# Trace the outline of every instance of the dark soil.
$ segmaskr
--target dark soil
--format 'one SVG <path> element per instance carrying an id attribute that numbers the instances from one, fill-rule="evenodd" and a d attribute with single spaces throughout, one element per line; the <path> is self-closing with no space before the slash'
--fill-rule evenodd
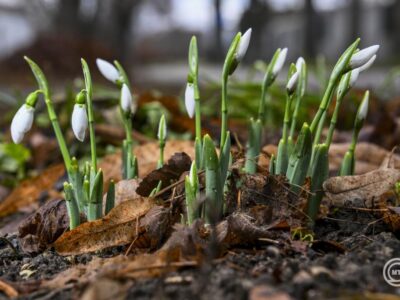
<path id="1" fill-rule="evenodd" d="M 251 248 L 239 248 L 228 251 L 225 256 L 210 263 L 204 263 L 200 268 L 188 268 L 167 274 L 163 277 L 129 282 L 130 286 L 126 299 L 268 299 L 266 295 L 272 295 L 295 299 L 367 299 L 376 299 L 373 293 L 381 293 L 400 294 L 400 289 L 396 289 L 385 282 L 382 275 L 382 269 L 387 260 L 397 256 L 400 251 L 400 241 L 381 221 L 377 221 L 373 215 L 343 209 L 319 221 L 316 225 L 315 240 L 323 241 L 310 246 L 306 242 L 294 241 L 292 247 L 285 247 L 281 244 L 261 243 Z M 63 257 L 52 251 L 47 251 L 36 256 L 25 255 L 21 252 L 16 236 L 8 236 L 10 243 L 0 240 L 0 280 L 16 284 L 30 282 L 34 285 L 42 279 L 50 279 L 56 274 L 80 263 L 85 264 L 91 260 L 94 255 L 87 254 L 73 257 Z M 75 299 L 81 296 L 85 289 L 67 287 L 58 291 L 40 290 L 20 297 L 19 299 Z M 106 258 L 120 253 L 125 249 L 119 247 L 96 254 Z M 6 299 L 5 295 L 0 293 L 0 299 Z"/>

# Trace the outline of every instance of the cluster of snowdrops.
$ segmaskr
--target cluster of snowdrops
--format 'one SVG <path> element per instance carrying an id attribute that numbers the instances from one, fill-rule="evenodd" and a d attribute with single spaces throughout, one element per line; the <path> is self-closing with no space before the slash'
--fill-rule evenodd
<path id="1" fill-rule="evenodd" d="M 307 82 L 307 68 L 305 60 L 301 57 L 289 66 L 286 87 L 286 99 L 282 133 L 276 156 L 271 155 L 269 172 L 273 174 L 285 175 L 293 193 L 299 193 L 307 177 L 311 179 L 310 191 L 305 212 L 312 222 L 316 218 L 323 194 L 321 185 L 328 177 L 328 155 L 342 100 L 355 83 L 360 73 L 366 70 L 374 63 L 379 46 L 375 45 L 359 50 L 360 39 L 356 39 L 341 55 L 332 71 L 318 110 L 310 124 L 305 123 L 299 126 L 297 120 L 299 109 L 306 90 Z M 209 135 L 202 136 L 201 123 L 201 106 L 198 73 L 199 63 L 196 36 L 190 40 L 188 60 L 189 69 L 185 93 L 185 107 L 190 118 L 194 117 L 195 127 L 195 159 L 185 180 L 186 213 L 182 221 L 189 225 L 196 219 L 201 218 L 211 223 L 211 217 L 221 219 L 224 214 L 224 202 L 228 176 L 232 160 L 230 135 L 228 129 L 228 80 L 243 59 L 249 46 L 251 37 L 251 28 L 243 34 L 238 33 L 232 41 L 224 62 L 221 79 L 221 129 L 218 155 L 216 144 Z M 25 57 L 38 83 L 38 89 L 28 95 L 24 104 L 15 115 L 11 124 L 11 133 L 14 143 L 20 143 L 33 124 L 35 107 L 41 95 L 45 102 L 50 120 L 52 124 L 65 165 L 69 180 L 63 184 L 70 222 L 70 230 L 80 225 L 80 214 L 86 215 L 88 222 L 100 218 L 114 207 L 115 197 L 115 184 L 111 179 L 103 207 L 103 171 L 98 168 L 94 127 L 94 114 L 92 102 L 92 83 L 90 70 L 85 60 L 81 60 L 85 84 L 85 88 L 77 94 L 71 120 L 71 127 L 77 139 L 83 143 L 88 130 L 91 147 L 91 160 L 80 164 L 77 159 L 70 155 L 55 112 L 47 79 L 37 64 L 27 57 Z M 120 110 L 126 135 L 122 145 L 122 179 L 130 179 L 138 177 L 138 160 L 133 154 L 132 127 L 132 117 L 136 110 L 136 104 L 131 92 L 130 82 L 124 69 L 118 61 L 112 63 L 97 58 L 97 67 L 104 77 L 115 84 L 120 90 Z M 271 101 L 267 91 L 282 70 L 286 60 L 287 48 L 276 50 L 266 69 L 260 93 L 258 114 L 249 120 L 249 135 L 243 172 L 250 174 L 256 173 L 258 160 L 261 150 L 261 141 L 266 121 L 266 113 Z M 366 90 L 356 115 L 351 144 L 343 159 L 339 175 L 352 175 L 354 171 L 357 138 L 368 111 L 369 92 Z M 167 134 L 166 119 L 162 116 L 158 127 L 159 153 L 158 168 L 164 165 L 164 150 Z M 336 91 L 336 99 L 325 141 L 321 141 L 321 134 L 328 117 L 327 111 L 333 101 Z M 205 174 L 205 190 L 201 189 L 199 183 L 200 172 Z M 154 196 L 161 188 L 161 183 L 148 196 Z"/>

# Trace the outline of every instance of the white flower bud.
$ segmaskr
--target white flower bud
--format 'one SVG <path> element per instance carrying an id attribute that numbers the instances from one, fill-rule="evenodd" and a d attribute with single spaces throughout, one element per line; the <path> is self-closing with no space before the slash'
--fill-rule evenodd
<path id="1" fill-rule="evenodd" d="M 10 127 L 11 135 L 12 139 L 16 144 L 21 142 L 26 132 L 27 133 L 31 128 L 33 123 L 34 115 L 34 111 L 35 109 L 31 106 L 24 104 L 19 109 L 15 115 L 11 123 L 11 129 Z"/>
<path id="2" fill-rule="evenodd" d="M 353 87 L 359 76 L 360 72 L 360 68 L 355 68 L 357 69 L 352 70 L 350 74 L 349 84 L 349 88 Z"/>
<path id="3" fill-rule="evenodd" d="M 283 67 L 284 64 L 286 59 L 287 53 L 288 48 L 285 48 L 280 51 L 280 52 L 277 59 L 276 60 L 272 69 L 272 74 L 275 78 L 276 77 Z"/>
<path id="4" fill-rule="evenodd" d="M 366 92 L 363 99 L 361 103 L 358 111 L 357 118 L 359 120 L 365 120 L 367 115 L 369 103 L 369 91 L 366 91 Z"/>
<path id="5" fill-rule="evenodd" d="M 194 89 L 194 85 L 191 83 L 187 83 L 185 93 L 185 106 L 189 117 L 192 118 L 193 118 L 195 111 L 195 102 Z"/>
<path id="6" fill-rule="evenodd" d="M 96 61 L 97 66 L 101 74 L 108 80 L 114 83 L 116 83 L 116 82 L 120 77 L 119 70 L 118 72 L 117 68 L 110 63 L 102 59 L 97 58 Z"/>
<path id="7" fill-rule="evenodd" d="M 126 113 L 134 113 L 136 109 L 136 108 L 133 107 L 133 104 L 132 95 L 129 88 L 126 84 L 123 84 L 121 90 L 121 94 L 120 103 L 122 110 Z"/>
<path id="8" fill-rule="evenodd" d="M 239 41 L 239 43 L 236 54 L 236 59 L 238 62 L 242 61 L 242 60 L 246 53 L 248 48 L 251 36 L 252 30 L 250 27 L 241 37 Z"/>
<path id="9" fill-rule="evenodd" d="M 166 116 L 162 115 L 159 122 L 158 132 L 157 136 L 159 140 L 164 141 L 165 141 L 167 135 L 167 131 L 165 117 Z"/>
<path id="10" fill-rule="evenodd" d="M 297 70 L 290 78 L 288 81 L 286 88 L 289 94 L 293 93 L 295 90 L 298 80 L 299 76 L 299 72 Z"/>
<path id="11" fill-rule="evenodd" d="M 380 46 L 378 45 L 374 45 L 363 49 L 352 55 L 351 59 L 349 64 L 351 69 L 354 69 L 360 67 L 368 62 L 377 52 Z"/>
<path id="12" fill-rule="evenodd" d="M 84 104 L 75 104 L 74 107 L 72 114 L 71 123 L 74 134 L 77 139 L 82 142 L 84 141 L 85 137 L 86 130 L 88 126 L 88 122 L 86 110 L 86 105 Z"/>
<path id="13" fill-rule="evenodd" d="M 359 71 L 362 72 L 366 70 L 372 66 L 372 65 L 375 61 L 377 56 L 375 55 L 373 55 L 371 59 L 366 63 L 360 67 L 359 66 Z"/>
<path id="14" fill-rule="evenodd" d="M 304 64 L 305 64 L 305 61 L 303 57 L 299 57 L 296 62 L 296 69 L 298 73 L 299 71 L 299 75 L 300 74 Z"/>

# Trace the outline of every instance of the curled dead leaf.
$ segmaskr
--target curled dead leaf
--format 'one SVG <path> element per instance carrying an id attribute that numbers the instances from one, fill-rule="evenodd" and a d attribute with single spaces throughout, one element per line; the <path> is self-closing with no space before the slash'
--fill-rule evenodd
<path id="1" fill-rule="evenodd" d="M 23 251 L 30 253 L 35 253 L 43 251 L 48 248 L 51 244 L 69 228 L 69 218 L 67 212 L 65 201 L 60 199 L 47 202 L 35 212 L 28 216 L 21 224 L 18 229 L 20 242 Z"/>
<path id="2" fill-rule="evenodd" d="M 266 238 L 273 239 L 275 235 L 270 231 L 270 227 L 263 226 L 265 227 L 258 226 L 254 224 L 255 220 L 249 216 L 243 213 L 234 213 L 225 220 L 219 223 L 216 227 L 217 240 L 221 244 L 227 247 L 237 245 L 252 244 L 256 242 L 259 238 Z"/>
<path id="3" fill-rule="evenodd" d="M 330 178 L 323 183 L 323 188 L 327 196 L 335 206 L 347 206 L 371 208 L 378 206 L 381 195 L 391 190 L 396 182 L 400 180 L 400 170 L 392 168 L 386 168 L 382 169 L 378 169 L 362 175 L 335 177 Z"/>
<path id="4" fill-rule="evenodd" d="M 154 170 L 143 179 L 136 191 L 140 195 L 146 197 L 151 193 L 154 188 L 156 188 L 160 181 L 162 182 L 162 188 L 164 188 L 171 184 L 174 181 L 179 179 L 182 173 L 189 170 L 191 165 L 191 158 L 187 154 L 183 152 L 179 152 L 174 154 L 161 168 Z"/>
<path id="5" fill-rule="evenodd" d="M 143 198 L 143 197 L 123 202 L 119 205 L 115 207 L 105 216 L 101 219 L 84 223 L 72 230 L 64 233 L 54 244 L 56 251 L 62 255 L 75 255 L 99 250 L 114 246 L 123 245 L 130 243 L 138 236 L 145 232 L 145 228 L 139 224 L 140 218 L 144 216 L 152 207 L 156 206 L 156 200 L 152 198 Z"/>

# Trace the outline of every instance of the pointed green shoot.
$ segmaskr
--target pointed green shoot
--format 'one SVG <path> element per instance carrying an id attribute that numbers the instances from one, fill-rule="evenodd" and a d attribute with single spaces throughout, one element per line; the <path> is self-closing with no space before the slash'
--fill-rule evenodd
<path id="1" fill-rule="evenodd" d="M 290 156 L 289 163 L 286 174 L 289 182 L 292 186 L 292 190 L 296 193 L 300 192 L 300 187 L 304 184 L 311 158 L 312 148 L 312 138 L 310 129 L 307 123 L 304 123 L 300 132 L 297 142 L 294 147 L 293 152 Z"/>
<path id="2" fill-rule="evenodd" d="M 108 192 L 107 191 L 105 210 L 105 215 L 107 215 L 115 205 L 115 184 L 114 180 L 111 179 L 109 183 Z"/>
<path id="3" fill-rule="evenodd" d="M 329 172 L 328 149 L 327 144 L 316 144 L 315 157 L 313 163 L 311 167 L 311 194 L 309 196 L 307 204 L 307 214 L 311 220 L 311 225 L 313 225 L 319 211 L 321 200 L 323 196 L 323 190 L 322 186 L 324 182 L 328 177 Z"/>
<path id="4" fill-rule="evenodd" d="M 70 222 L 69 221 L 69 226 L 70 230 L 71 230 L 75 228 L 80 224 L 80 215 L 76 199 L 74 195 L 74 193 L 73 188 L 71 184 L 67 182 L 64 182 L 64 190 L 67 209 L 68 214 Z"/>

